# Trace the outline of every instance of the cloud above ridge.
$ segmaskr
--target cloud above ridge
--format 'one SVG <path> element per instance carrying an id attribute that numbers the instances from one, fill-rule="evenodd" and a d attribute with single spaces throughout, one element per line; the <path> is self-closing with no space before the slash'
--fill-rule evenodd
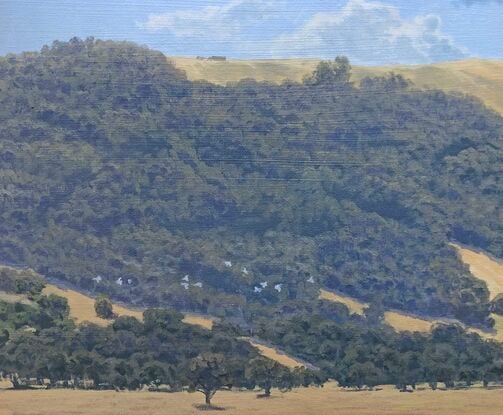
<path id="1" fill-rule="evenodd" d="M 350 0 L 341 10 L 330 13 L 318 13 L 314 15 L 298 29 L 292 33 L 285 34 L 274 40 L 274 55 L 281 57 L 293 56 L 332 57 L 336 55 L 348 55 L 354 63 L 378 64 L 409 63 L 429 63 L 442 60 L 455 60 L 464 58 L 466 55 L 463 50 L 455 45 L 451 39 L 441 32 L 441 18 L 433 14 L 417 16 L 411 20 L 402 18 L 398 9 L 380 2 L 361 0 Z"/>
<path id="2" fill-rule="evenodd" d="M 184 9 L 149 15 L 147 20 L 138 25 L 151 34 L 161 33 L 171 35 L 174 41 L 191 46 L 200 43 L 208 49 L 225 50 L 230 56 L 243 51 L 264 57 L 286 58 L 291 57 L 311 57 L 332 58 L 338 55 L 347 55 L 354 63 L 378 65 L 401 63 L 429 63 L 439 61 L 463 59 L 467 53 L 442 32 L 442 22 L 440 17 L 434 14 L 420 15 L 410 18 L 402 17 L 398 8 L 379 1 L 369 0 L 349 0 L 345 5 L 336 7 L 332 4 L 329 11 L 309 13 L 300 12 L 296 15 L 305 16 L 296 26 L 289 27 L 284 21 L 295 15 L 295 5 L 286 1 L 244 0 L 231 0 L 224 4 L 193 9 Z"/>

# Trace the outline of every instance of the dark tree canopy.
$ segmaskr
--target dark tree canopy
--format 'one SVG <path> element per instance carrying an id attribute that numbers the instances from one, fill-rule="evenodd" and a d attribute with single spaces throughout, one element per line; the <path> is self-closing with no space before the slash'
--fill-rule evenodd
<path id="1" fill-rule="evenodd" d="M 224 87 L 202 82 L 191 82 L 160 53 L 129 43 L 89 39 L 57 42 L 39 52 L 0 57 L 0 262 L 32 267 L 48 278 L 70 283 L 88 291 L 140 306 L 165 306 L 205 313 L 251 325 L 255 316 L 281 309 L 292 313 L 306 301 L 316 308 L 319 288 L 331 288 L 369 303 L 378 294 L 384 307 L 437 317 L 454 317 L 470 325 L 491 326 L 489 294 L 486 285 L 472 277 L 448 242 L 459 241 L 502 257 L 501 186 L 502 118 L 472 98 L 418 90 L 396 74 L 367 80 L 356 86 L 350 82 L 350 64 L 345 57 L 322 63 L 305 83 L 266 84 L 248 80 Z"/>
<path id="2" fill-rule="evenodd" d="M 96 298 L 94 306 L 95 310 L 97 316 L 102 318 L 105 319 L 112 319 L 116 316 L 115 315 L 113 311 L 113 306 L 111 301 L 108 297 L 104 295 L 101 295 Z"/>

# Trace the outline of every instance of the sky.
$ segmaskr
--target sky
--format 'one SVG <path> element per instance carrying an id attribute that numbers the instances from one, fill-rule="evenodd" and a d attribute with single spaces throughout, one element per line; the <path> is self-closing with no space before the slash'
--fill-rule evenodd
<path id="1" fill-rule="evenodd" d="M 75 36 L 134 41 L 173 56 L 224 55 L 230 58 L 319 58 L 328 59 L 340 55 L 347 55 L 353 63 L 362 65 L 415 64 L 457 60 L 471 57 L 503 59 L 503 0 L 289 0 L 79 0 L 0 0 L 0 55 L 37 50 L 55 40 L 67 40 Z"/>

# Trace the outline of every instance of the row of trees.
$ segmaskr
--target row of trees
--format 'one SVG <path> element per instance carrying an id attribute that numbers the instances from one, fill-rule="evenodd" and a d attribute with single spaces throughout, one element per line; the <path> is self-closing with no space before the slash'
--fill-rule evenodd
<path id="1" fill-rule="evenodd" d="M 482 382 L 486 385 L 490 382 L 503 382 L 503 349 L 500 342 L 484 340 L 477 334 L 467 332 L 458 325 L 437 324 L 430 333 L 404 332 L 399 334 L 386 325 L 370 326 L 354 320 L 342 322 L 328 322 L 319 315 L 300 315 L 294 317 L 286 318 L 278 317 L 261 320 L 256 334 L 262 338 L 270 340 L 284 349 L 317 365 L 330 377 L 338 380 L 340 386 L 361 388 L 365 386 L 371 388 L 381 384 L 393 384 L 403 391 L 420 383 L 427 383 L 435 390 L 438 383 L 443 383 L 448 389 L 460 383 L 468 387 L 477 382 Z"/>
<path id="2" fill-rule="evenodd" d="M 142 322 L 130 316 L 114 317 L 108 299 L 103 297 L 96 299 L 97 311 L 107 310 L 106 314 L 113 317 L 106 328 L 87 323 L 76 326 L 70 318 L 66 299 L 53 295 L 45 296 L 28 284 L 18 293 L 26 295 L 26 300 L 15 303 L 0 302 L 0 372 L 9 377 L 16 388 L 29 387 L 32 379 L 42 384 L 47 378 L 51 387 L 59 387 L 167 390 L 174 391 L 186 389 L 203 393 L 207 405 L 218 390 L 234 388 L 247 389 L 261 388 L 266 398 L 274 387 L 285 392 L 295 387 L 320 386 L 329 378 L 336 379 L 341 386 L 354 388 L 373 387 L 382 384 L 395 384 L 402 392 L 421 383 L 429 383 L 434 390 L 441 381 L 448 389 L 461 383 L 467 387 L 480 380 L 486 384 L 503 381 L 503 349 L 500 343 L 484 340 L 476 334 L 466 332 L 459 326 L 439 325 L 429 333 L 397 333 L 385 325 L 375 310 L 362 317 L 350 314 L 344 305 L 321 302 L 326 316 L 314 314 L 310 304 L 296 310 L 295 316 L 272 311 L 267 319 L 258 318 L 253 334 L 280 346 L 286 351 L 317 365 L 322 370 L 316 371 L 299 368 L 292 370 L 259 355 L 249 343 L 239 339 L 247 332 L 228 323 L 216 323 L 212 331 L 184 324 L 180 312 L 162 309 L 145 310 Z"/>
<path id="3" fill-rule="evenodd" d="M 132 317 L 116 317 L 107 328 L 87 323 L 77 326 L 68 318 L 69 312 L 67 302 L 63 297 L 38 295 L 33 297 L 34 304 L 0 302 L 0 372 L 11 380 L 14 388 L 29 388 L 33 383 L 44 384 L 44 378 L 49 380 L 48 387 L 66 387 L 104 389 L 113 388 L 117 389 L 182 390 L 197 391 L 204 394 L 206 404 L 211 405 L 211 399 L 218 390 L 236 388 L 254 389 L 257 385 L 264 390 L 264 395 L 269 396 L 273 387 L 286 391 L 296 387 L 324 384 L 325 378 L 321 375 L 302 368 L 291 370 L 259 355 L 247 342 L 237 339 L 235 335 L 223 326 L 210 331 L 187 325 L 182 322 L 182 315 L 176 312 L 162 309 L 145 310 L 143 323 Z M 100 299 L 97 304 L 105 303 L 104 299 Z"/>

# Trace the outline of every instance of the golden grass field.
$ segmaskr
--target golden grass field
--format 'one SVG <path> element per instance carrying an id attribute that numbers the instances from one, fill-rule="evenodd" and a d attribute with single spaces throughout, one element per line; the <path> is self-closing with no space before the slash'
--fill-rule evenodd
<path id="1" fill-rule="evenodd" d="M 256 392 L 218 392 L 213 400 L 213 404 L 226 409 L 214 413 L 242 415 L 434 415 L 499 415 L 503 413 L 503 390 L 487 390 L 474 388 L 469 390 L 455 391 L 434 391 L 426 390 L 413 393 L 400 393 L 389 386 L 380 391 L 370 392 L 341 391 L 333 384 L 328 384 L 323 388 L 315 388 L 295 390 L 286 394 L 274 391 L 271 399 L 256 399 Z M 190 415 L 203 413 L 194 406 L 203 402 L 201 394 L 127 392 L 51 390 L 47 391 L 0 391 L 0 415 L 157 415 L 161 414 L 178 415 Z"/>
<path id="2" fill-rule="evenodd" d="M 430 65 L 407 65 L 383 67 L 354 67 L 353 72 L 353 80 L 357 82 L 366 76 L 372 76 L 381 75 L 391 71 L 402 75 L 411 80 L 420 88 L 433 88 L 473 95 L 482 100 L 486 105 L 503 114 L 503 61 L 498 61 L 472 59 L 468 60 Z M 305 75 L 312 73 L 319 60 L 288 59 L 284 60 L 246 60 L 210 61 L 184 57 L 170 57 L 177 67 L 185 71 L 189 79 L 194 80 L 204 79 L 217 84 L 224 84 L 246 78 L 253 78 L 259 81 L 280 82 L 286 79 L 301 81 Z"/>

